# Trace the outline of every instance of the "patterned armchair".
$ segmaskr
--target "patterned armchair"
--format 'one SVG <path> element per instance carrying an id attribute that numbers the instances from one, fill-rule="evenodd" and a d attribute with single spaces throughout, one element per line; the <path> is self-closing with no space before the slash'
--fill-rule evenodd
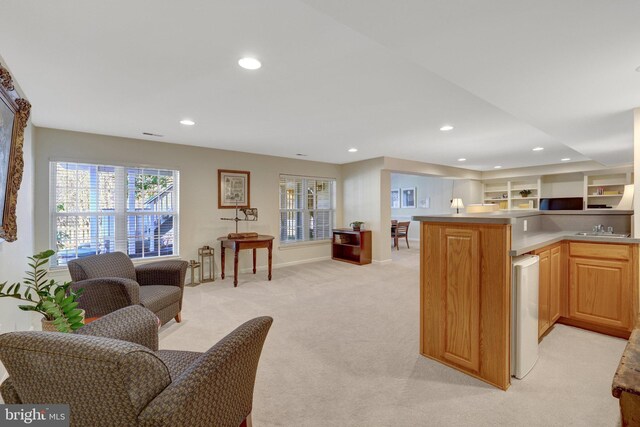
<path id="1" fill-rule="evenodd" d="M 141 306 L 130 306 L 109 314 L 70 334 L 31 331 L 0 334 L 0 359 L 11 376 L 0 385 L 0 392 L 6 404 L 34 403 L 38 404 L 65 403 L 70 405 L 72 426 L 110 427 L 129 426 L 200 426 L 237 427 L 241 425 L 250 425 L 254 384 L 260 354 L 272 321 L 271 317 L 259 317 L 244 323 L 204 353 L 184 351 L 158 350 L 158 329 L 156 316 Z"/>
<path id="2" fill-rule="evenodd" d="M 187 262 L 176 260 L 161 261 L 135 266 L 129 257 L 121 251 L 76 259 L 68 262 L 68 267 L 71 275 L 73 289 L 83 288 L 84 292 L 79 301 L 79 307 L 86 311 L 86 318 L 99 317 L 124 307 L 139 304 L 153 311 L 164 325 L 174 317 L 177 322 L 181 322 L 181 309 Z"/>

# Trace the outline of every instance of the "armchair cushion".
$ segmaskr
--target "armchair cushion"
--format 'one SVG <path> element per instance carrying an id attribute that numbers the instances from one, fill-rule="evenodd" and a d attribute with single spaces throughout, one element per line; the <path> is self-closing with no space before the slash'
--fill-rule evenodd
<path id="1" fill-rule="evenodd" d="M 72 260 L 67 263 L 71 276 L 72 280 L 76 282 L 87 279 L 109 277 L 125 278 L 135 281 L 137 280 L 134 266 L 132 262 L 126 254 L 121 252 L 114 252 L 112 253 L 100 254 Z"/>
<path id="2" fill-rule="evenodd" d="M 182 291 L 179 287 L 158 285 L 140 286 L 140 299 L 142 305 L 155 313 L 159 313 L 163 309 L 174 303 L 179 303 L 182 297 Z"/>
<path id="3" fill-rule="evenodd" d="M 183 286 L 188 263 L 180 260 L 168 260 L 139 265 L 135 267 L 136 279 L 141 286 L 152 285 L 164 285 Z"/>
<path id="4" fill-rule="evenodd" d="M 204 353 L 197 352 L 173 350 L 160 350 L 155 353 L 163 362 L 169 370 L 172 381 L 174 381 Z"/>

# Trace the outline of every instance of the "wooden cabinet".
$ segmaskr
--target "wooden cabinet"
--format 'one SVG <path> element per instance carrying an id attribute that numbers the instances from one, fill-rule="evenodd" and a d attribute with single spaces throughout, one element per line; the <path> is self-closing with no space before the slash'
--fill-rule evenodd
<path id="1" fill-rule="evenodd" d="M 632 329 L 638 308 L 637 249 L 637 245 L 615 244 L 599 244 L 579 242 L 569 242 L 569 279 L 568 318 L 565 323 L 627 338 Z"/>
<path id="2" fill-rule="evenodd" d="M 538 334 L 540 338 L 557 320 L 560 316 L 562 280 L 562 258 L 561 243 L 556 245 L 548 246 L 534 252 L 534 254 L 539 256 L 539 291 Z"/>
<path id="3" fill-rule="evenodd" d="M 421 353 L 425 356 L 439 361 L 503 389 L 507 389 L 510 383 L 509 353 L 511 261 L 509 256 L 511 229 L 508 225 L 443 223 L 422 222 L 421 256 Z"/>
<path id="4" fill-rule="evenodd" d="M 556 322 L 561 316 L 561 305 L 563 300 L 562 296 L 563 282 L 563 270 L 565 270 L 562 252 L 562 245 L 555 245 L 550 252 L 550 278 L 549 301 L 549 313 L 550 325 Z"/>
<path id="5" fill-rule="evenodd" d="M 556 321 L 567 324 L 626 338 L 631 330 L 638 308 L 637 255 L 637 245 L 569 241 L 548 246 L 533 252 L 540 257 L 539 266 L 539 337 L 543 336 Z"/>
<path id="6" fill-rule="evenodd" d="M 616 328 L 630 331 L 633 324 L 634 299 L 633 270 L 631 262 L 634 257 L 635 247 L 627 245 L 603 244 L 596 245 L 590 243 L 570 242 L 569 275 L 569 318 L 574 320 L 587 322 L 599 326 Z"/>
<path id="7" fill-rule="evenodd" d="M 372 257 L 371 232 L 370 230 L 353 231 L 352 229 L 334 229 L 332 239 L 332 259 L 359 265 L 370 264 Z"/>

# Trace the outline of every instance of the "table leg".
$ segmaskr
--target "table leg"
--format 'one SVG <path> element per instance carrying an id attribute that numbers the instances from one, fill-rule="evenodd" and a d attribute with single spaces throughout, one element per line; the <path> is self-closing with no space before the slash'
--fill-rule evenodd
<path id="1" fill-rule="evenodd" d="M 270 242 L 268 246 L 268 280 L 270 281 L 272 278 L 272 242 Z"/>
<path id="2" fill-rule="evenodd" d="M 225 276 L 225 249 L 222 242 L 221 243 L 221 279 L 224 280 Z"/>
<path id="3" fill-rule="evenodd" d="M 234 252 L 234 287 L 237 287 L 238 279 L 238 264 L 239 250 L 239 246 L 237 245 Z"/>
<path id="4" fill-rule="evenodd" d="M 253 274 L 256 274 L 256 260 L 257 250 L 255 247 L 253 250 Z"/>

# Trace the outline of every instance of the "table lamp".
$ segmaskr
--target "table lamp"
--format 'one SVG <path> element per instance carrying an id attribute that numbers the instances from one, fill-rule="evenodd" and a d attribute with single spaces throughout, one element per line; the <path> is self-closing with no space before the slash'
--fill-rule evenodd
<path id="1" fill-rule="evenodd" d="M 459 210 L 460 208 L 464 208 L 464 206 L 463 202 L 461 198 L 453 198 L 451 202 L 451 208 L 455 208 L 456 210 L 456 214 L 459 214 Z"/>

